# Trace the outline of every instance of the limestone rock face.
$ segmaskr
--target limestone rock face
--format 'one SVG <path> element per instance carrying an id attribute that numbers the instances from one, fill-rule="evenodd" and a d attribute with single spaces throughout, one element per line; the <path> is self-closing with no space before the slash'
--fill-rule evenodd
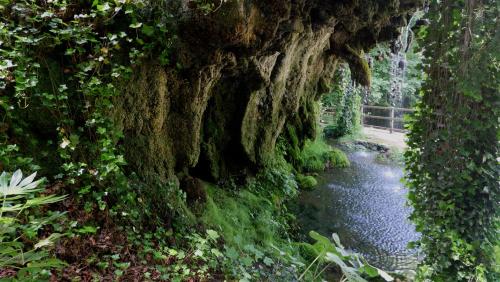
<path id="1" fill-rule="evenodd" d="M 316 103 L 322 93 L 328 92 L 337 65 L 342 61 L 349 63 L 355 78 L 361 84 L 369 83 L 368 70 L 364 67 L 360 53 L 374 46 L 377 42 L 390 40 L 398 35 L 398 30 L 415 10 L 423 5 L 423 0 L 293 0 L 228 0 L 213 12 L 203 13 L 187 1 L 179 1 L 173 6 L 178 19 L 178 41 L 174 57 L 181 69 L 160 67 L 155 61 L 147 62 L 138 69 L 124 91 L 125 93 L 116 104 L 117 114 L 125 136 L 126 158 L 132 169 L 147 178 L 152 177 L 167 179 L 178 173 L 189 173 L 201 178 L 213 180 L 249 173 L 267 164 L 272 157 L 277 140 L 285 126 L 293 126 L 300 140 L 313 137 L 316 131 Z"/>

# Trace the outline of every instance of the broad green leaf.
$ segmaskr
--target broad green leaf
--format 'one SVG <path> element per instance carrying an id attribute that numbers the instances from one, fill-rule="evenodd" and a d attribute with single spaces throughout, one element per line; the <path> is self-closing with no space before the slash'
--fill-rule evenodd
<path id="1" fill-rule="evenodd" d="M 216 240 L 220 237 L 218 233 L 214 230 L 209 229 L 206 231 L 209 238 L 215 241 Z"/>
<path id="2" fill-rule="evenodd" d="M 62 234 L 56 233 L 51 233 L 50 236 L 46 238 L 41 240 L 36 244 L 35 243 L 34 248 L 35 250 L 40 248 L 48 246 L 52 246 L 56 240 L 63 236 Z"/>
<path id="3" fill-rule="evenodd" d="M 155 31 L 153 27 L 149 25 L 143 25 L 141 29 L 142 33 L 146 35 L 151 37 L 152 36 L 154 35 L 154 31 Z"/>
<path id="4" fill-rule="evenodd" d="M 21 170 L 17 169 L 11 177 L 10 185 L 8 186 L 13 187 L 14 187 L 18 185 L 21 181 L 23 175 L 21 171 Z"/>

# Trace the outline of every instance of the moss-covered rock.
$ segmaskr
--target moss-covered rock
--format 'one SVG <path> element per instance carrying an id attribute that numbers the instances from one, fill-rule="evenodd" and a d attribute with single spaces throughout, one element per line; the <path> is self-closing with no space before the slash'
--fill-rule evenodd
<path id="1" fill-rule="evenodd" d="M 168 179 L 180 171 L 189 170 L 194 176 L 214 180 L 248 173 L 272 163 L 277 138 L 284 135 L 291 144 L 292 159 L 299 161 L 297 152 L 304 146 L 304 140 L 316 137 L 317 102 L 322 92 L 333 83 L 333 74 L 340 60 L 350 63 L 355 78 L 363 85 L 369 84 L 369 70 L 362 57 L 362 51 L 374 46 L 379 41 L 394 38 L 410 13 L 421 5 L 422 0 L 406 1 L 290 1 L 249 0 L 245 1 L 229 1 L 211 13 L 203 14 L 181 1 L 171 1 L 171 13 L 178 16 L 174 26 L 179 35 L 172 61 L 181 68 L 161 67 L 153 60 L 145 62 L 135 70 L 132 78 L 115 104 L 115 115 L 124 135 L 125 155 L 130 168 L 146 178 L 158 177 Z M 320 170 L 319 159 L 311 159 L 311 169 Z"/>
<path id="2" fill-rule="evenodd" d="M 335 148 L 334 149 L 328 152 L 327 154 L 328 162 L 328 166 L 331 167 L 337 167 L 342 168 L 350 166 L 350 162 L 348 158 L 344 152 L 339 149 Z"/>
<path id="3" fill-rule="evenodd" d="M 300 174 L 299 173 L 296 177 L 298 184 L 300 188 L 306 190 L 310 190 L 314 188 L 318 183 L 316 179 L 312 176 L 308 176 Z"/>

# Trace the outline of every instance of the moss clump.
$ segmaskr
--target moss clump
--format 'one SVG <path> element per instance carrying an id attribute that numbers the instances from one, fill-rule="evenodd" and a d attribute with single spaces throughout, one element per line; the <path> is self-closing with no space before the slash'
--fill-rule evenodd
<path id="1" fill-rule="evenodd" d="M 352 79 L 361 85 L 366 87 L 370 87 L 371 83 L 371 70 L 368 63 L 364 58 L 364 54 L 362 50 L 360 51 L 356 50 L 348 45 L 346 45 L 346 53 L 345 57 L 348 62 L 351 72 Z"/>
<path id="2" fill-rule="evenodd" d="M 336 148 L 335 148 L 327 153 L 328 161 L 330 167 L 337 167 L 342 168 L 350 166 L 350 162 L 348 158 L 345 153 L 340 150 Z"/>
<path id="3" fill-rule="evenodd" d="M 306 172 L 319 172 L 324 170 L 326 166 L 327 161 L 326 154 L 331 150 L 330 146 L 326 144 L 323 140 L 319 139 L 313 141 L 306 140 L 304 148 L 301 153 L 300 156 L 302 166 L 303 167 L 299 168 Z"/>
<path id="4" fill-rule="evenodd" d="M 316 179 L 312 176 L 307 176 L 300 174 L 298 174 L 296 178 L 297 178 L 297 182 L 300 188 L 306 190 L 312 190 L 318 183 Z"/>
<path id="5" fill-rule="evenodd" d="M 307 141 L 300 155 L 301 162 L 302 166 L 298 169 L 306 172 L 318 172 L 322 171 L 326 168 L 342 167 L 348 167 L 350 163 L 346 155 L 340 150 L 336 148 L 332 148 L 321 139 L 318 139 L 314 141 Z"/>

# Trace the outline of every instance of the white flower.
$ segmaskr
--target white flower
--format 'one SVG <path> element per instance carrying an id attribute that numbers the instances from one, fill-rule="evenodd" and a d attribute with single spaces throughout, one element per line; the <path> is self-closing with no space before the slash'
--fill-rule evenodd
<path id="1" fill-rule="evenodd" d="M 60 145 L 60 147 L 64 149 L 65 148 L 70 144 L 70 142 L 67 138 L 63 138 L 63 141 Z"/>

